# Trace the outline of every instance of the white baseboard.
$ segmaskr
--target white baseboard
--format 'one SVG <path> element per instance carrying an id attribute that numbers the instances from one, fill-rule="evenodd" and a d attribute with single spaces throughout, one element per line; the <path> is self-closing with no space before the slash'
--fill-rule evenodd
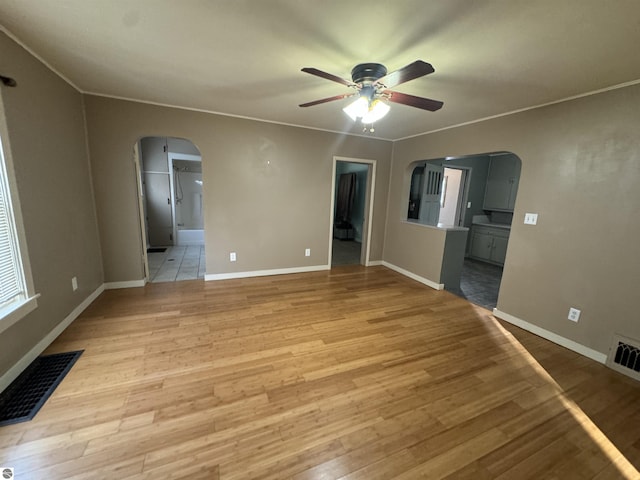
<path id="1" fill-rule="evenodd" d="M 0 378 L 0 393 L 6 388 L 61 334 L 104 290 L 104 283 L 92 293 L 79 305 L 60 323 L 46 336 L 37 344 Z"/>
<path id="2" fill-rule="evenodd" d="M 144 287 L 146 283 L 145 278 L 140 280 L 125 281 L 115 282 L 109 282 L 104 284 L 104 290 L 118 289 L 127 288 Z"/>
<path id="3" fill-rule="evenodd" d="M 232 279 L 266 276 L 309 272 L 329 270 L 331 266 L 327 265 L 315 265 L 317 266 L 299 267 L 254 271 L 237 272 L 218 274 L 205 274 L 205 281 L 212 281 Z"/>
<path id="4" fill-rule="evenodd" d="M 365 266 L 381 266 L 385 263 L 381 260 L 377 260 L 375 261 L 369 261 L 367 265 Z"/>
<path id="5" fill-rule="evenodd" d="M 494 308 L 493 311 L 494 316 L 550 341 L 596 361 L 605 365 L 607 355 L 597 351 L 542 328 L 509 314 Z"/>
<path id="6" fill-rule="evenodd" d="M 436 290 L 444 290 L 444 284 L 440 284 L 432 281 L 426 278 L 420 276 L 402 268 L 382 260 L 381 264 L 386 267 L 412 279 L 417 281 L 432 288 Z"/>

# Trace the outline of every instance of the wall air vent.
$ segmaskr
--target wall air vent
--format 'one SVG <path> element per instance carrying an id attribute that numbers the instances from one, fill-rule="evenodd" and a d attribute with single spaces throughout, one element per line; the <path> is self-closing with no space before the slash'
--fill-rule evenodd
<path id="1" fill-rule="evenodd" d="M 611 368 L 640 381 L 640 341 L 631 339 L 615 334 L 613 340 L 606 363 Z"/>

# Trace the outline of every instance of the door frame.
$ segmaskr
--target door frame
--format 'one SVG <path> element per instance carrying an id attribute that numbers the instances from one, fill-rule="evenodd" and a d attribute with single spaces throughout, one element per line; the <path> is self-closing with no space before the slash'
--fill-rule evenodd
<path id="1" fill-rule="evenodd" d="M 333 230 L 335 211 L 336 178 L 338 161 L 350 163 L 368 164 L 363 225 L 363 235 L 361 249 L 360 265 L 371 266 L 370 256 L 372 228 L 373 208 L 375 193 L 375 189 L 377 160 L 337 156 L 333 156 L 332 179 L 330 205 L 329 228 L 328 267 L 331 268 L 332 262 Z"/>
<path id="2" fill-rule="evenodd" d="M 174 245 L 177 245 L 177 233 L 178 227 L 176 217 L 176 207 L 175 188 L 173 164 L 174 160 L 178 160 L 197 161 L 201 163 L 202 159 L 201 155 L 186 154 L 167 151 L 167 159 L 169 172 L 170 188 L 172 212 L 172 217 L 173 233 Z"/>
<path id="3" fill-rule="evenodd" d="M 465 222 L 468 198 L 472 171 L 472 167 L 462 166 L 448 166 L 445 161 L 443 165 L 445 169 L 449 169 L 460 170 L 462 173 L 460 184 L 460 191 L 458 196 L 455 216 L 456 226 L 462 226 L 463 228 Z"/>
<path id="4" fill-rule="evenodd" d="M 133 150 L 133 160 L 136 177 L 138 204 L 138 209 L 141 235 L 142 255 L 142 262 L 144 281 L 145 285 L 149 280 L 148 256 L 147 252 L 148 246 L 148 235 L 144 199 L 145 193 L 143 183 L 141 163 L 140 152 L 140 138 L 134 143 Z"/>

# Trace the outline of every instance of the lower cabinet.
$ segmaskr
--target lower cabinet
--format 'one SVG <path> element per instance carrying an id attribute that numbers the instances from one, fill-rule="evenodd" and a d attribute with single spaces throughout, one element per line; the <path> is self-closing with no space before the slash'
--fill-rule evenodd
<path id="1" fill-rule="evenodd" d="M 504 265 L 509 236 L 509 230 L 502 229 L 483 226 L 473 226 L 471 233 L 472 237 L 470 251 L 470 256 L 476 259 L 500 265 Z"/>

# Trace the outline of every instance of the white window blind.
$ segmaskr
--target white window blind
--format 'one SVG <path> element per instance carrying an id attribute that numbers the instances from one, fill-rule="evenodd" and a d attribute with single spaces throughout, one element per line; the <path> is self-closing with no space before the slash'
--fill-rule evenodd
<path id="1" fill-rule="evenodd" d="M 2 151 L 2 146 L 0 142 L 0 265 L 0 308 L 10 305 L 12 302 L 24 299 L 26 295 L 26 288 L 23 276 L 14 218 L 10 194 L 4 155 Z"/>

